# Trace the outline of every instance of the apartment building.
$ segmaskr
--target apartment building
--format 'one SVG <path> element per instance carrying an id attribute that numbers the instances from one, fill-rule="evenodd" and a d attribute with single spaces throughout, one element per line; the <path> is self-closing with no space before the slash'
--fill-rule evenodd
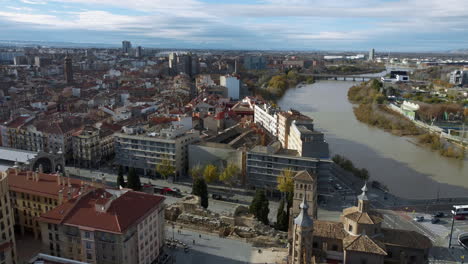
<path id="1" fill-rule="evenodd" d="M 280 141 L 283 148 L 288 149 L 289 136 L 290 130 L 291 125 L 294 120 L 308 120 L 312 121 L 313 120 L 309 117 L 303 115 L 298 111 L 292 109 L 288 111 L 282 111 L 278 113 L 278 140 Z"/>
<path id="2" fill-rule="evenodd" d="M 246 165 L 247 183 L 249 187 L 265 189 L 273 193 L 277 193 L 277 179 L 281 174 L 283 170 L 290 169 L 294 172 L 297 172 L 305 170 L 311 173 L 322 175 L 327 173 L 329 164 L 329 160 L 323 160 L 307 157 L 301 157 L 293 150 L 281 149 L 279 141 L 267 146 L 257 146 L 247 152 Z"/>
<path id="3" fill-rule="evenodd" d="M 288 139 L 288 149 L 296 150 L 300 156 L 305 157 L 315 158 L 322 159 L 329 159 L 329 148 L 327 143 L 324 138 L 324 134 L 320 132 L 314 130 L 314 126 L 312 120 L 294 120 L 290 127 Z"/>
<path id="4" fill-rule="evenodd" d="M 274 136 L 278 136 L 278 114 L 280 110 L 271 106 L 267 104 L 261 104 L 259 105 L 255 105 L 254 108 L 254 122 L 261 125 L 264 128 L 270 133 Z"/>
<path id="5" fill-rule="evenodd" d="M 40 229 L 37 219 L 40 215 L 49 211 L 66 201 L 77 196 L 85 190 L 99 186 L 98 182 L 85 182 L 67 177 L 57 174 L 50 174 L 42 173 L 38 171 L 34 172 L 30 171 L 22 171 L 16 167 L 7 171 L 10 195 L 14 218 L 14 222 L 17 229 L 23 234 L 27 232 L 33 234 L 37 240 L 40 235 Z"/>
<path id="6" fill-rule="evenodd" d="M 168 159 L 175 168 L 175 176 L 179 177 L 187 173 L 188 163 L 188 146 L 193 143 L 198 141 L 200 137 L 199 131 L 188 130 L 182 125 L 170 125 L 169 127 L 160 129 L 159 131 L 154 131 L 148 128 L 134 127 L 128 127 L 124 128 L 124 133 L 115 133 L 115 163 L 128 168 L 134 167 L 146 175 L 153 175 L 158 164 Z"/>
<path id="7" fill-rule="evenodd" d="M 0 264 L 12 264 L 17 263 L 16 261 L 17 257 L 16 252 L 16 244 L 14 230 L 13 226 L 14 224 L 13 212 L 10 201 L 9 189 L 8 180 L 8 175 L 4 172 L 0 172 Z"/>
<path id="8" fill-rule="evenodd" d="M 42 236 L 43 251 L 47 254 L 88 263 L 111 264 L 123 263 L 136 264 L 148 264 L 157 262 L 161 254 L 164 243 L 164 197 L 133 191 L 126 189 L 119 190 L 99 188 L 85 192 L 79 197 L 73 198 L 44 214 L 39 218 Z"/>
<path id="9" fill-rule="evenodd" d="M 100 162 L 102 157 L 101 152 L 100 135 L 99 130 L 91 126 L 87 126 L 73 134 L 72 140 L 73 148 L 73 158 L 76 166 L 92 167 L 96 167 Z"/>

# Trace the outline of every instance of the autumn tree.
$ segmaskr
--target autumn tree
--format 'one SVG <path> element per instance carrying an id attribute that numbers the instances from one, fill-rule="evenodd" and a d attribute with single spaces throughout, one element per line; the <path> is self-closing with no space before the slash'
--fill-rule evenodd
<path id="1" fill-rule="evenodd" d="M 240 171 L 239 167 L 232 163 L 229 163 L 220 175 L 220 180 L 226 184 L 227 184 L 232 187 L 240 172 Z"/>
<path id="2" fill-rule="evenodd" d="M 283 169 L 277 179 L 277 188 L 280 192 L 285 193 L 289 193 L 293 192 L 294 188 L 294 172 L 292 169 L 288 168 L 287 169 Z"/>
<path id="3" fill-rule="evenodd" d="M 160 174 L 164 179 L 167 179 L 169 177 L 174 175 L 175 173 L 175 168 L 172 164 L 172 162 L 169 158 L 165 157 L 161 162 L 162 163 L 157 164 L 156 168 L 156 172 Z"/>
<path id="4" fill-rule="evenodd" d="M 203 168 L 199 165 L 197 165 L 193 167 L 190 170 L 190 174 L 193 180 L 194 179 L 199 178 L 203 176 Z"/>
<path id="5" fill-rule="evenodd" d="M 211 164 L 210 164 L 206 166 L 203 173 L 204 178 L 207 183 L 210 183 L 215 181 L 218 180 L 219 175 L 218 174 L 218 170 L 216 166 Z"/>

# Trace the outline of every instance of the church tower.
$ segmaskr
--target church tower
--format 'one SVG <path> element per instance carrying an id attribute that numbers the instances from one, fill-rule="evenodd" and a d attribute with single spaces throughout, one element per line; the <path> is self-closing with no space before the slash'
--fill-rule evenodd
<path id="1" fill-rule="evenodd" d="M 293 234 L 292 253 L 291 264 L 312 264 L 313 235 L 313 221 L 310 217 L 308 213 L 308 205 L 305 195 L 301 204 L 300 205 L 301 210 L 299 214 L 294 220 L 293 230 Z"/>
<path id="2" fill-rule="evenodd" d="M 73 83 L 73 72 L 72 59 L 67 55 L 64 61 L 64 73 L 65 79 L 68 85 L 69 84 Z"/>

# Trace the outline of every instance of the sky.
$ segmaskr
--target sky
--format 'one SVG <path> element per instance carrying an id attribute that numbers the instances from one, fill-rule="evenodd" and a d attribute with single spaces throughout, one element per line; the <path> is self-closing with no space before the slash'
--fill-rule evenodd
<path id="1" fill-rule="evenodd" d="M 413 52 L 442 51 L 468 48 L 468 0 L 239 0 L 235 1 L 225 0 L 0 0 L 0 40 L 39 41 L 106 44 L 119 45 L 122 40 L 130 40 L 133 46 L 172 48 L 195 48 L 281 50 L 317 50 L 366 51 L 373 47 L 378 51 L 409 51 Z"/>

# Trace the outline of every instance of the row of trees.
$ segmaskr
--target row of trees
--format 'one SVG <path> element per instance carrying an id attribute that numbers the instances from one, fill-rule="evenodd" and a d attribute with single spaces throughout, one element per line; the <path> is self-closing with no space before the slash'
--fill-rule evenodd
<path id="1" fill-rule="evenodd" d="M 350 160 L 343 156 L 337 155 L 335 155 L 332 159 L 335 163 L 345 170 L 352 173 L 357 177 L 367 181 L 369 178 L 369 174 L 368 170 L 364 168 L 360 169 L 354 166 L 354 165 L 351 160 Z"/>
<path id="2" fill-rule="evenodd" d="M 226 167 L 222 169 L 212 164 L 209 164 L 204 167 L 196 166 L 191 169 L 190 173 L 193 179 L 202 178 L 204 179 L 206 183 L 212 183 L 218 181 L 220 181 L 228 185 L 232 188 L 238 179 L 241 171 L 238 166 L 233 163 L 228 163 Z"/>

